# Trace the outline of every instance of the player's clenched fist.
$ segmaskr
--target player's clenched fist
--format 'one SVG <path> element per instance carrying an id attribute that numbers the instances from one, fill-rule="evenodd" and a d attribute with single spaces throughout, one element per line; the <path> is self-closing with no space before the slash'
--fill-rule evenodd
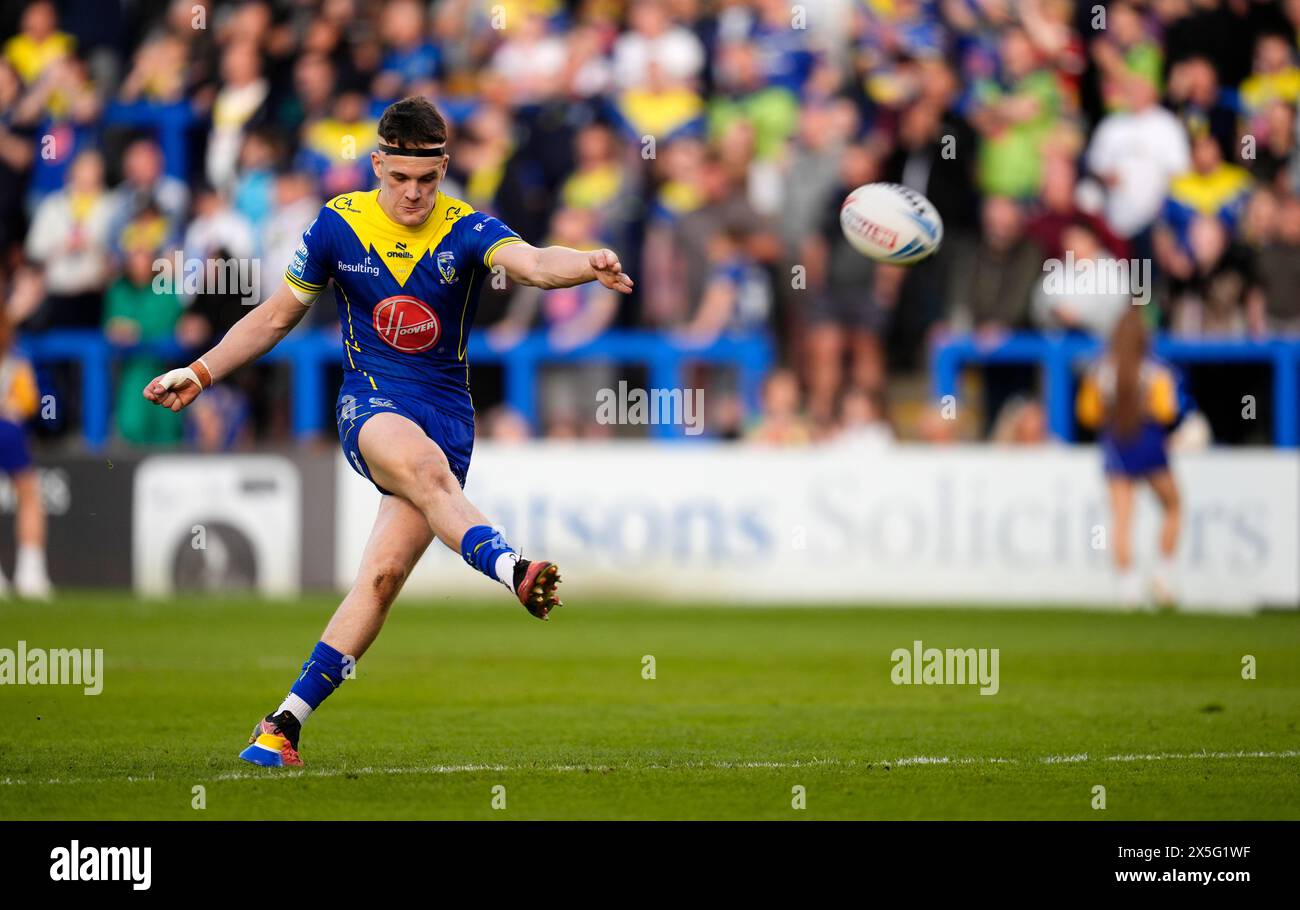
<path id="1" fill-rule="evenodd" d="M 178 412 L 193 402 L 203 390 L 210 387 L 213 382 L 213 376 L 201 359 L 193 363 L 190 367 L 175 369 L 152 380 L 143 391 L 144 398 L 174 412 Z"/>
<path id="2" fill-rule="evenodd" d="M 604 286 L 625 294 L 631 293 L 633 281 L 623 270 L 617 254 L 608 249 L 600 249 L 590 253 L 589 261 L 597 279 Z"/>

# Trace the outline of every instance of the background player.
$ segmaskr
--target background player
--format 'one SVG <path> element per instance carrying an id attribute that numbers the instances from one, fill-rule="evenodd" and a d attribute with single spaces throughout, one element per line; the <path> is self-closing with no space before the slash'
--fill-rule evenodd
<path id="1" fill-rule="evenodd" d="M 14 588 L 19 597 L 46 601 L 52 597 L 52 587 L 46 569 L 45 546 L 46 521 L 38 476 L 29 453 L 23 424 L 36 413 L 39 401 L 37 385 L 31 365 L 14 351 L 11 326 L 4 308 L 0 305 L 0 470 L 9 475 L 15 492 L 17 554 L 14 578 Z M 0 599 L 8 595 L 8 584 L 0 570 Z"/>
<path id="2" fill-rule="evenodd" d="M 1142 600 L 1142 584 L 1133 567 L 1132 526 L 1136 486 L 1141 480 L 1151 485 L 1164 514 L 1159 537 L 1159 564 L 1151 582 L 1156 602 L 1169 606 L 1175 602 L 1174 565 L 1180 526 L 1180 496 L 1169 466 L 1166 449 L 1168 433 L 1186 410 L 1180 406 L 1178 381 L 1171 367 L 1149 355 L 1149 338 L 1139 310 L 1130 306 L 1113 330 L 1107 353 L 1087 372 L 1078 394 L 1077 413 L 1082 424 L 1098 430 L 1113 520 L 1112 533 L 1114 558 L 1123 602 L 1134 606 Z"/>
<path id="3" fill-rule="evenodd" d="M 384 494 L 355 584 L 336 611 L 281 707 L 260 722 L 241 757 L 260 765 L 300 765 L 298 741 L 301 724 L 342 681 L 377 636 L 390 607 L 414 565 L 435 536 L 486 575 L 506 585 L 533 615 L 543 619 L 559 601 L 555 591 L 560 576 L 552 562 L 522 560 L 462 492 L 473 447 L 473 411 L 468 384 L 467 343 L 479 292 L 488 273 L 499 265 L 514 282 L 545 288 L 569 287 L 595 280 L 616 291 L 629 294 L 633 285 L 613 251 L 530 246 L 503 224 L 438 191 L 448 165 L 446 122 L 431 104 L 419 97 L 391 104 L 378 123 L 379 148 L 370 158 L 380 189 L 340 195 L 326 204 L 305 234 L 282 288 L 240 320 L 214 348 L 185 369 L 174 370 L 148 384 L 144 397 L 175 412 L 191 403 L 205 388 L 266 353 L 295 326 L 331 278 L 335 283 L 344 348 L 344 377 L 337 410 L 340 439 L 350 464 Z"/>

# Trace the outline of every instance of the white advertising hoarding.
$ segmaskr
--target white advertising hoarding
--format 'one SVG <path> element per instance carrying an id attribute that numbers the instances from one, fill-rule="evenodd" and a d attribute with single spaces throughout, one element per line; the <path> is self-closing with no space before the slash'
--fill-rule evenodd
<path id="1" fill-rule="evenodd" d="M 598 594 L 697 603 L 982 604 L 1035 606 L 1105 604 L 1115 602 L 1109 519 L 1098 451 L 1087 447 L 998 448 L 914 446 L 777 450 L 735 445 L 621 443 L 539 444 L 516 446 L 480 445 L 475 452 L 466 493 L 525 555 L 544 556 L 562 566 L 566 599 Z M 1178 585 L 1187 606 L 1227 610 L 1300 603 L 1300 455 L 1282 450 L 1222 450 L 1179 457 L 1173 467 L 1183 493 L 1183 532 L 1178 555 Z M 380 496 L 339 457 L 336 577 L 341 589 L 350 587 Z M 491 594 L 492 584 L 461 563 L 457 555 L 435 544 L 410 578 L 406 593 L 424 595 Z M 1140 497 L 1134 544 L 1140 569 L 1154 566 L 1158 513 L 1149 492 Z"/>
<path id="2" fill-rule="evenodd" d="M 147 596 L 168 596 L 183 590 L 228 591 L 244 589 L 278 597 L 297 595 L 300 586 L 301 486 L 299 471 L 291 459 L 272 455 L 207 456 L 170 455 L 147 457 L 136 470 L 133 491 L 133 576 L 136 591 Z"/>

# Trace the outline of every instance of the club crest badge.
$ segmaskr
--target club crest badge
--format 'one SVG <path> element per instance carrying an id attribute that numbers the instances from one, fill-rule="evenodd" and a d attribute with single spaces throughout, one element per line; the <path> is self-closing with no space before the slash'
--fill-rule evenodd
<path id="1" fill-rule="evenodd" d="M 454 252 L 450 251 L 445 251 L 437 254 L 436 261 L 439 272 L 441 276 L 441 283 L 445 285 L 456 283 L 457 279 L 454 258 Z"/>

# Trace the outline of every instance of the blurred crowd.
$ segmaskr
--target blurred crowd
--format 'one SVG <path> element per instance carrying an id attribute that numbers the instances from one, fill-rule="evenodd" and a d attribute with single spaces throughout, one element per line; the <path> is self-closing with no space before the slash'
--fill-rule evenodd
<path id="1" fill-rule="evenodd" d="M 1189 339 L 1300 335 L 1300 156 L 1298 134 L 1300 0 L 1130 0 L 1096 4 L 1051 0 L 404 0 L 41 0 L 0 5 L 0 298 L 21 335 L 94 326 L 122 344 L 171 338 L 201 350 L 245 311 L 236 292 L 158 293 L 151 282 L 160 258 L 235 259 L 260 263 L 260 295 L 269 295 L 322 200 L 375 183 L 369 162 L 378 116 L 392 100 L 419 93 L 437 102 L 452 126 L 447 192 L 502 218 L 530 242 L 616 248 L 639 287 L 629 302 L 594 286 L 556 291 L 485 288 L 478 329 L 502 349 L 533 330 L 570 349 L 614 327 L 657 330 L 676 343 L 701 346 L 725 334 L 769 336 L 779 358 L 756 413 L 741 404 L 734 377 L 701 365 L 709 435 L 775 444 L 974 436 L 1029 443 L 1046 439 L 1033 369 L 988 367 L 979 378 L 980 418 L 973 423 L 937 418 L 923 383 L 929 349 L 955 332 L 992 344 L 1016 330 L 1106 335 L 1129 295 L 1045 291 L 1044 261 L 1150 260 L 1150 325 Z M 114 433 L 129 444 L 229 448 L 288 435 L 283 371 L 255 366 L 211 396 L 186 421 L 142 404 L 138 389 L 164 366 L 156 358 L 131 354 L 120 363 Z M 928 195 L 943 215 L 947 237 L 939 255 L 911 269 L 877 265 L 851 250 L 839 230 L 838 205 L 851 188 L 877 179 L 904 183 Z M 476 370 L 475 389 L 487 436 L 603 436 L 589 392 L 630 373 L 624 364 L 590 363 L 547 372 L 538 427 L 499 407 L 501 378 Z M 1219 439 L 1247 439 L 1219 390 L 1223 367 L 1195 374 L 1192 388 Z M 329 299 L 312 312 L 316 329 L 337 319 Z M 42 384 L 72 383 L 64 368 L 42 369 Z"/>

